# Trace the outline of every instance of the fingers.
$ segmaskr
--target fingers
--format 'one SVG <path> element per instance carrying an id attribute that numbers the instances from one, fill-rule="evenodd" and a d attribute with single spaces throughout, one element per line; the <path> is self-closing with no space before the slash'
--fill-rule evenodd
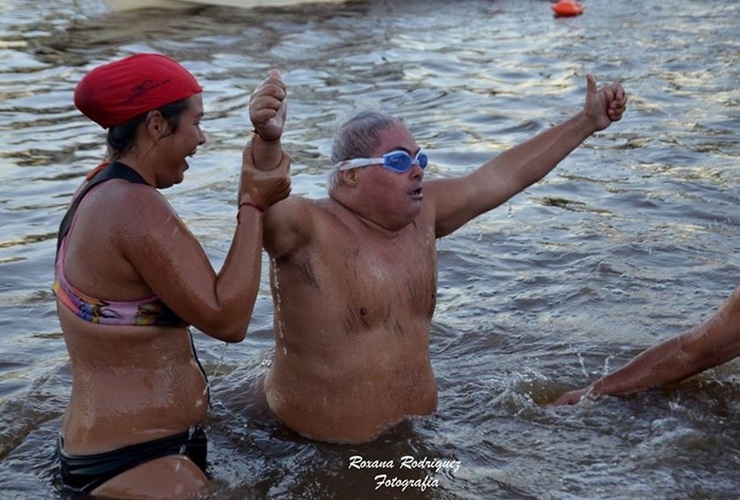
<path id="1" fill-rule="evenodd" d="M 250 98 L 250 106 L 256 108 L 267 107 L 277 109 L 284 101 L 287 94 L 284 88 L 273 84 L 267 84 L 259 87 L 255 90 Z"/>
<path id="2" fill-rule="evenodd" d="M 621 84 L 616 83 L 614 84 L 615 88 L 615 98 L 620 101 L 624 100 L 626 103 L 626 94 Z"/>
<path id="3" fill-rule="evenodd" d="M 576 405 L 581 401 L 582 397 L 582 391 L 570 391 L 563 394 L 550 404 L 551 406 L 555 406 Z"/>
<path id="4" fill-rule="evenodd" d="M 253 97 L 259 95 L 268 95 L 277 98 L 281 100 L 284 99 L 287 93 L 285 84 L 282 79 L 280 72 L 276 69 L 271 69 L 268 73 L 268 77 L 253 91 Z"/>
<path id="5" fill-rule="evenodd" d="M 595 94 L 597 91 L 597 87 L 596 78 L 590 73 L 586 75 L 587 83 L 587 93 L 590 95 Z"/>
<path id="6" fill-rule="evenodd" d="M 279 109 L 279 105 L 276 109 L 271 106 L 267 105 L 257 109 L 253 109 L 250 114 L 251 121 L 255 125 L 261 125 L 266 123 L 277 115 Z"/>
<path id="7" fill-rule="evenodd" d="M 291 158 L 287 153 L 283 152 L 278 167 L 270 170 L 262 170 L 256 167 L 251 142 L 245 146 L 242 156 L 243 160 L 240 177 L 239 200 L 247 198 L 263 207 L 267 208 L 288 197 L 291 192 L 291 180 L 289 174 Z"/>
<path id="8" fill-rule="evenodd" d="M 611 121 L 617 121 L 621 120 L 622 117 L 625 110 L 626 109 L 622 106 L 618 106 L 620 107 L 610 107 L 607 112 L 608 116 Z"/>
<path id="9" fill-rule="evenodd" d="M 259 109 L 265 107 L 274 109 L 278 109 L 287 96 L 287 93 L 285 85 L 278 70 L 273 69 L 269 71 L 269 75 L 252 93 L 250 97 L 250 107 Z"/>
<path id="10" fill-rule="evenodd" d="M 250 138 L 247 142 L 243 150 L 242 155 L 242 160 L 243 166 L 254 167 L 254 164 L 252 150 L 252 141 Z"/>
<path id="11" fill-rule="evenodd" d="M 264 196 L 263 206 L 268 207 L 288 197 L 291 192 L 291 180 L 289 174 L 291 159 L 290 155 L 282 151 L 280 163 L 276 169 L 268 171 L 261 171 L 259 174 L 263 182 L 268 184 L 261 186 L 260 190 Z"/>
<path id="12" fill-rule="evenodd" d="M 283 150 L 281 150 L 281 158 L 279 163 L 277 169 L 283 176 L 289 176 L 291 163 L 293 158 L 287 153 Z"/>
<path id="13" fill-rule="evenodd" d="M 250 97 L 250 118 L 254 126 L 262 126 L 266 124 L 280 113 L 285 114 L 285 101 L 287 94 L 286 89 L 279 72 L 276 68 L 269 71 L 269 76 L 265 79 L 261 85 L 256 88 Z"/>
<path id="14" fill-rule="evenodd" d="M 282 200 L 286 198 L 290 195 L 292 189 L 291 180 L 289 177 L 286 177 L 283 182 L 281 188 L 277 193 L 276 202 Z"/>
<path id="15" fill-rule="evenodd" d="M 270 78 L 273 78 L 278 80 L 281 82 L 282 82 L 282 78 L 280 73 L 279 70 L 275 69 L 271 69 L 268 73 Z"/>
<path id="16" fill-rule="evenodd" d="M 604 85 L 599 88 L 597 87 L 596 78 L 591 74 L 587 74 L 587 102 L 590 101 L 600 109 L 599 113 L 605 114 L 609 122 L 619 121 L 622 117 L 626 109 L 627 97 L 626 93 L 621 84 L 615 82 L 610 84 Z M 604 128 L 608 122 L 599 127 L 599 129 Z"/>
<path id="17" fill-rule="evenodd" d="M 608 94 L 608 106 L 607 113 L 611 121 L 620 121 L 626 109 L 627 96 L 623 88 L 620 84 L 615 83 L 611 85 L 610 91 Z"/>

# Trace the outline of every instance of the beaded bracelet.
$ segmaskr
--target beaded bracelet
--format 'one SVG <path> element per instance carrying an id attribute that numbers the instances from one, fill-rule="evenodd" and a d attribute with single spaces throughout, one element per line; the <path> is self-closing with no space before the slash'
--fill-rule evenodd
<path id="1" fill-rule="evenodd" d="M 236 215 L 237 222 L 239 225 L 240 221 L 240 214 L 242 207 L 246 206 L 251 207 L 257 210 L 261 213 L 264 213 L 264 208 L 261 206 L 253 202 L 249 201 L 244 201 L 246 202 L 241 202 L 238 206 L 237 214 Z"/>

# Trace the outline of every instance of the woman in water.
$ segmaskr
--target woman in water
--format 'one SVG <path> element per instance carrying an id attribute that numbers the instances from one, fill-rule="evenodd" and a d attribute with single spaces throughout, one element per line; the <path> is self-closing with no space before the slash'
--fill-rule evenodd
<path id="1" fill-rule="evenodd" d="M 206 485 L 206 436 L 201 426 L 208 408 L 207 381 L 193 348 L 189 325 L 224 342 L 238 342 L 244 339 L 260 284 L 263 210 L 290 194 L 289 157 L 283 153 L 278 171 L 261 172 L 249 146 L 245 147 L 238 191 L 237 221 L 231 245 L 221 270 L 216 274 L 201 246 L 159 190 L 182 182 L 188 158 L 206 141 L 200 125 L 203 114 L 202 89 L 194 77 L 180 64 L 160 54 L 138 54 L 95 68 L 82 79 L 75 91 L 75 104 L 81 112 L 107 130 L 108 162 L 91 172 L 74 197 L 60 228 L 54 283 L 59 318 L 71 361 L 73 380 L 70 401 L 64 415 L 58 447 L 63 485 L 76 492 L 115 497 L 191 497 Z M 264 101 L 269 114 L 270 99 Z"/>

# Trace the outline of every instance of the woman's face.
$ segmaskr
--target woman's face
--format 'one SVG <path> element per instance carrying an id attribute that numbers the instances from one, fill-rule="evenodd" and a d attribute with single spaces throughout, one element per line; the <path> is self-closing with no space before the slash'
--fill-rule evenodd
<path id="1" fill-rule="evenodd" d="M 159 188 L 169 187 L 174 184 L 182 182 L 185 170 L 189 168 L 187 157 L 195 154 L 198 147 L 206 142 L 206 138 L 200 126 L 204 114 L 203 107 L 202 94 L 195 94 L 187 99 L 188 106 L 179 117 L 179 125 L 174 133 L 165 134 L 159 142 L 159 146 L 163 147 L 163 164 L 158 170 L 157 183 Z"/>

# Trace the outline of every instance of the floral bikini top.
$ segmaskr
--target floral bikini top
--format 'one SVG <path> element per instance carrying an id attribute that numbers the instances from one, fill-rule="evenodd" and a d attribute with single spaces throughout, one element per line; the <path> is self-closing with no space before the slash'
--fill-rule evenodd
<path id="1" fill-rule="evenodd" d="M 77 209 L 82 199 L 92 188 L 105 181 L 116 178 L 124 179 L 130 182 L 146 184 L 145 180 L 136 172 L 122 163 L 114 162 L 96 173 L 73 201 L 60 226 L 55 267 L 55 280 L 53 286 L 53 291 L 61 303 L 83 320 L 95 323 L 109 325 L 158 326 L 186 326 L 185 322 L 179 317 L 155 295 L 131 301 L 114 301 L 94 298 L 76 289 L 68 280 L 64 271 L 64 264 L 67 248 L 66 236 L 73 227 Z"/>

